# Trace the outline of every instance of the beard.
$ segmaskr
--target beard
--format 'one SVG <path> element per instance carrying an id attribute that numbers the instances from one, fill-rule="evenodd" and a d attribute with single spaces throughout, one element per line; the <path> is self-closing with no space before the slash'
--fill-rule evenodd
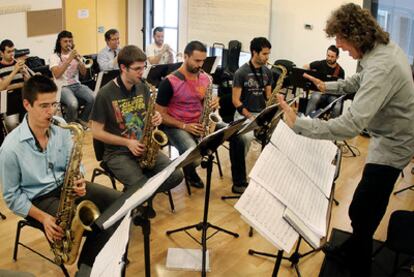
<path id="1" fill-rule="evenodd" d="M 200 69 L 202 68 L 198 67 L 193 67 L 189 65 L 186 66 L 187 71 L 195 74 L 196 73 L 200 72 Z"/>
<path id="2" fill-rule="evenodd" d="M 326 60 L 327 64 L 329 65 L 333 65 L 337 62 L 336 61 Z"/>

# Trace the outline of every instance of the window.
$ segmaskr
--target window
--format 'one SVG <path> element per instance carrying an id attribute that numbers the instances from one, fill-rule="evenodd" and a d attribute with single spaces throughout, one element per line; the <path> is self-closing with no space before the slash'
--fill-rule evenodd
<path id="1" fill-rule="evenodd" d="M 170 45 L 175 52 L 177 52 L 178 44 L 178 0 L 154 0 L 153 13 L 153 25 L 151 29 L 155 27 L 164 27 L 164 42 Z M 151 42 L 153 42 L 152 33 L 151 34 Z"/>

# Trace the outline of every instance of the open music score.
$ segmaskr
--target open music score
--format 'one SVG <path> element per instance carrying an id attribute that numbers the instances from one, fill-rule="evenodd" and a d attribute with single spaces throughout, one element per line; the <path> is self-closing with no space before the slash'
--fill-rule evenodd
<path id="1" fill-rule="evenodd" d="M 235 207 L 246 221 L 261 234 L 279 249 L 290 252 L 299 234 L 312 246 L 316 248 L 320 246 L 321 239 L 326 235 L 329 198 L 336 168 L 331 164 L 338 150 L 332 142 L 312 139 L 296 135 L 284 122 L 280 121 L 271 138 L 271 142 L 265 147 L 250 174 L 250 184 Z"/>

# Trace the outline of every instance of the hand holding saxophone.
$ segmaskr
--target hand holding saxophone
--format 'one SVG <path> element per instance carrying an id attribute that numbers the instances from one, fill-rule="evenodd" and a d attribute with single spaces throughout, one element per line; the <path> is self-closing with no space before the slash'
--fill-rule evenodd
<path id="1" fill-rule="evenodd" d="M 139 141 L 135 139 L 129 139 L 127 145 L 128 148 L 133 155 L 138 157 L 143 155 L 145 151 L 145 145 Z"/>
<path id="2" fill-rule="evenodd" d="M 213 96 L 210 104 L 210 108 L 213 110 L 216 110 L 220 108 L 219 103 L 219 97 L 215 96 Z"/>
<path id="3" fill-rule="evenodd" d="M 44 218 L 42 222 L 47 238 L 51 241 L 59 241 L 63 238 L 64 234 L 63 230 L 60 226 L 56 224 L 56 218 L 46 213 L 44 213 Z"/>
<path id="4" fill-rule="evenodd" d="M 162 121 L 162 117 L 160 113 L 157 111 L 156 110 L 153 116 L 152 117 L 151 122 L 154 126 L 158 127 L 157 126 L 161 125 Z"/>
<path id="5" fill-rule="evenodd" d="M 288 105 L 283 96 L 279 94 L 278 96 L 277 94 L 278 101 L 280 106 L 283 110 L 284 114 L 284 120 L 287 125 L 292 128 L 294 125 L 296 121 L 297 116 L 296 112 L 292 109 L 292 107 Z"/>
<path id="6" fill-rule="evenodd" d="M 73 185 L 73 189 L 77 196 L 81 197 L 82 196 L 86 195 L 86 186 L 85 179 L 83 177 L 79 177 L 79 178 L 75 180 Z"/>
<path id="7" fill-rule="evenodd" d="M 200 123 L 190 123 L 188 124 L 184 124 L 182 129 L 196 136 L 202 136 L 204 133 L 204 129 L 202 124 Z"/>

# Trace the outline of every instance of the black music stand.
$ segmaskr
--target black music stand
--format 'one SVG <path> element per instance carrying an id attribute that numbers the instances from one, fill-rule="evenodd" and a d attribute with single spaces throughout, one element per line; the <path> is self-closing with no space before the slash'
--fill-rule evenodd
<path id="1" fill-rule="evenodd" d="M 120 72 L 118 69 L 114 69 L 114 70 L 105 71 L 101 71 L 98 73 L 97 80 L 96 82 L 94 91 L 95 95 L 98 93 L 99 89 L 105 85 L 109 82 L 117 77 L 120 73 Z"/>
<path id="2" fill-rule="evenodd" d="M 183 231 L 202 246 L 202 276 L 206 276 L 206 262 L 207 240 L 219 232 L 223 232 L 236 238 L 240 236 L 236 233 L 232 232 L 212 224 L 208 222 L 209 203 L 211 187 L 211 178 L 213 166 L 214 154 L 216 150 L 224 141 L 228 139 L 240 129 L 245 119 L 242 119 L 231 123 L 227 126 L 213 133 L 202 140 L 187 158 L 186 160 L 181 163 L 178 167 L 183 167 L 202 157 L 201 167 L 206 169 L 207 173 L 205 195 L 203 219 L 201 222 L 191 225 L 168 231 L 165 234 L 170 235 L 177 232 Z M 201 242 L 199 241 L 186 231 L 194 228 L 199 231 L 202 230 L 202 235 Z M 207 237 L 207 228 L 212 228 L 216 230 L 211 236 Z"/>
<path id="3" fill-rule="evenodd" d="M 276 258 L 275 265 L 273 270 L 272 277 L 276 277 L 278 274 L 282 260 L 287 260 L 291 262 L 291 266 L 295 268 L 298 277 L 302 277 L 301 276 L 299 268 L 299 263 L 300 259 L 305 257 L 318 251 L 322 249 L 323 245 L 317 248 L 313 248 L 310 243 L 308 243 L 313 249 L 304 253 L 300 253 L 299 250 L 302 240 L 306 240 L 299 232 L 299 238 L 295 248 L 295 251 L 288 257 L 283 256 L 283 250 L 278 250 L 276 255 L 268 253 L 256 251 L 251 249 L 247 250 L 249 255 L 259 255 L 269 257 Z M 329 229 L 331 217 L 332 204 L 334 201 L 335 181 L 339 176 L 342 157 L 342 153 L 340 149 L 338 149 L 337 154 L 335 158 L 336 167 L 333 184 L 331 188 L 331 194 L 329 200 L 329 204 L 327 214 L 328 222 L 327 226 L 326 233 L 327 235 Z M 327 236 L 326 235 L 325 240 Z"/>
<path id="4" fill-rule="evenodd" d="M 177 63 L 167 64 L 159 64 L 151 65 L 151 66 L 147 75 L 146 80 L 150 83 L 156 87 L 158 87 L 161 82 L 167 75 L 176 70 L 182 65 L 182 61 Z"/>

